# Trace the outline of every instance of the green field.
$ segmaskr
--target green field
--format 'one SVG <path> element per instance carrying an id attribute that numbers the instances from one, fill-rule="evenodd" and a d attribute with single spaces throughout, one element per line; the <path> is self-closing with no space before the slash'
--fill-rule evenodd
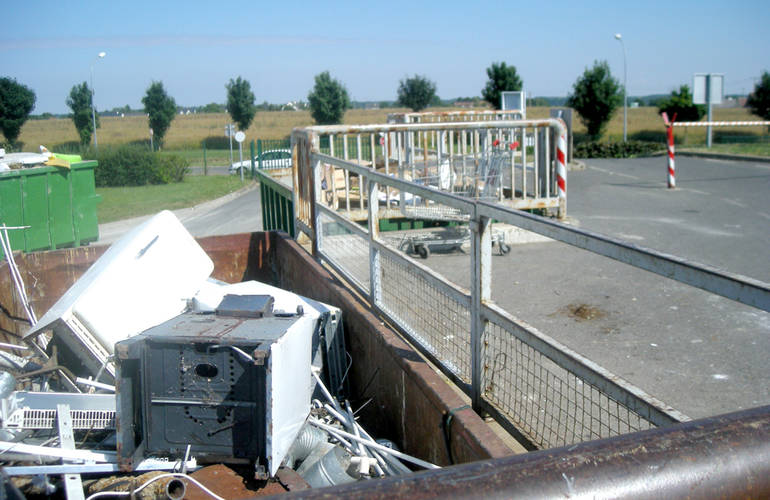
<path id="1" fill-rule="evenodd" d="M 96 193 L 102 196 L 102 201 L 98 206 L 98 216 L 99 224 L 143 215 L 153 214 L 165 209 L 172 210 L 190 207 L 205 201 L 217 198 L 240 189 L 252 181 L 248 180 L 242 183 L 237 176 L 187 176 L 183 182 L 174 184 L 111 188 L 97 188 Z"/>

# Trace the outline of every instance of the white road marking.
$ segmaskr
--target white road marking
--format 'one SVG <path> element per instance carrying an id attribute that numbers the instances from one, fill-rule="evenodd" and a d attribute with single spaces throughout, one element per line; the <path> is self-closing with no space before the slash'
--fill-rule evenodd
<path id="1" fill-rule="evenodd" d="M 749 208 L 749 206 L 743 203 L 727 198 L 721 198 L 721 201 L 742 208 Z"/>
<path id="2" fill-rule="evenodd" d="M 588 168 L 610 175 L 616 175 L 622 177 L 624 177 L 636 180 L 641 180 L 639 177 L 612 171 L 589 165 Z"/>
<path id="3" fill-rule="evenodd" d="M 690 188 L 677 188 L 677 190 L 695 193 L 700 195 L 707 196 L 711 196 L 712 193 L 694 189 Z"/>

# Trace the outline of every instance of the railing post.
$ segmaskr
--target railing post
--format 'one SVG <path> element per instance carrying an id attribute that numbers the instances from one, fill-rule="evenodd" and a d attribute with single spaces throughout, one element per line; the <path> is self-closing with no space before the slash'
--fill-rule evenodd
<path id="1" fill-rule="evenodd" d="M 472 235 L 471 290 L 471 378 L 471 395 L 472 405 L 475 411 L 480 412 L 483 392 L 482 382 L 483 378 L 483 334 L 485 327 L 485 322 L 481 313 L 484 302 L 490 300 L 491 292 L 491 219 L 483 216 L 477 216 L 475 207 L 471 224 Z"/>
<path id="2" fill-rule="evenodd" d="M 378 307 L 381 302 L 381 285 L 380 281 L 381 259 L 381 255 L 379 250 L 373 242 L 379 237 L 379 217 L 378 184 L 367 178 L 368 215 L 369 237 L 369 254 L 370 302 L 373 307 Z"/>

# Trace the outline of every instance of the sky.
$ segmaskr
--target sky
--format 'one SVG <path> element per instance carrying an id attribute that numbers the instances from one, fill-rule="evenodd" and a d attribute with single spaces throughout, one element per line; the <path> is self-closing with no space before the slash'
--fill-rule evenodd
<path id="1" fill-rule="evenodd" d="M 66 99 L 73 85 L 93 80 L 96 107 L 102 111 L 125 105 L 141 110 L 141 100 L 152 81 L 160 81 L 180 107 L 226 102 L 226 82 L 239 76 L 249 81 L 258 102 L 282 103 L 306 99 L 317 74 L 326 70 L 345 85 L 353 101 L 395 100 L 399 81 L 419 73 L 436 83 L 440 98 L 479 96 L 487 79 L 486 70 L 494 61 L 516 66 L 529 96 L 566 96 L 581 73 L 598 60 L 607 60 L 614 76 L 623 84 L 623 46 L 626 51 L 628 93 L 632 96 L 665 93 L 692 82 L 693 73 L 724 73 L 725 94 L 748 94 L 763 71 L 770 70 L 770 4 L 765 0 L 573 1 L 400 1 L 252 1 L 142 0 L 119 1 L 6 0 L 0 37 L 0 76 L 10 77 L 31 88 L 38 96 L 33 113 L 67 113 Z M 621 33 L 623 45 L 614 36 Z"/>

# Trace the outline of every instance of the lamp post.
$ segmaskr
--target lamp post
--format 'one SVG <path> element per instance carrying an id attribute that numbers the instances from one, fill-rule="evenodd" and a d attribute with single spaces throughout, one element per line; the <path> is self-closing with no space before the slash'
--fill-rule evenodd
<path id="1" fill-rule="evenodd" d="M 615 34 L 615 39 L 621 43 L 623 50 L 624 76 L 624 112 L 623 135 L 623 142 L 627 142 L 627 74 L 626 55 L 626 51 L 622 36 L 620 33 Z"/>
<path id="2" fill-rule="evenodd" d="M 98 144 L 96 130 L 95 112 L 94 95 L 94 63 L 100 59 L 105 58 L 106 52 L 101 51 L 98 55 L 96 59 L 91 64 L 91 84 L 92 100 L 91 104 L 92 110 L 92 118 L 93 128 L 94 144 L 95 148 L 98 148 Z"/>

